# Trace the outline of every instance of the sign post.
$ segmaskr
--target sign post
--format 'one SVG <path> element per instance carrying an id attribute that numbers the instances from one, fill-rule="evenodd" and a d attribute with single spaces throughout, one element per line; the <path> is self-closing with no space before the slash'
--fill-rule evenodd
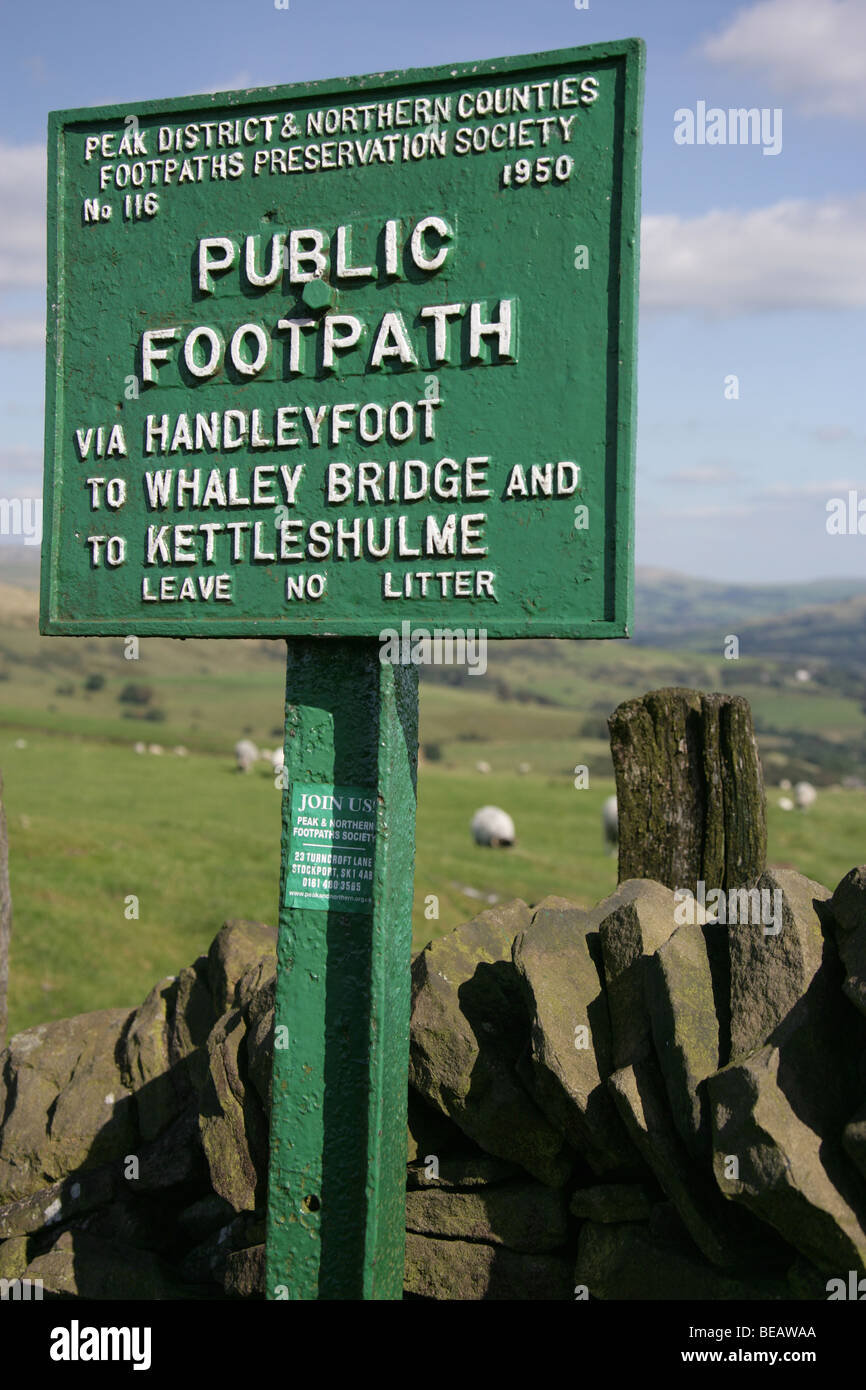
<path id="1" fill-rule="evenodd" d="M 417 665 L 488 637 L 625 637 L 631 621 L 639 138 L 644 53 L 639 39 L 427 70 L 51 114 L 49 138 L 49 326 L 41 631 L 50 634 L 287 638 L 287 709 L 267 1260 L 268 1298 L 400 1298 L 402 1281 L 405 1130 L 417 718 Z"/>
<path id="2" fill-rule="evenodd" d="M 286 724 L 287 786 L 283 793 L 283 856 L 276 1009 L 277 1032 L 274 1059 L 269 1191 L 267 1285 L 271 1297 L 361 1299 L 401 1298 L 403 1278 L 409 995 L 417 742 L 417 667 L 380 663 L 378 641 L 297 639 L 289 643 Z"/>

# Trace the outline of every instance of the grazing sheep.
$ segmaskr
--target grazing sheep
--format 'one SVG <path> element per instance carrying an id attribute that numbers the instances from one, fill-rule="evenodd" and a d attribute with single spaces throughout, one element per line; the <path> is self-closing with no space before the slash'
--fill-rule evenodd
<path id="1" fill-rule="evenodd" d="M 778 805 L 781 810 L 788 812 L 794 810 L 794 803 L 789 797 L 785 796 L 779 799 Z"/>
<path id="2" fill-rule="evenodd" d="M 500 808 L 493 806 L 484 806 L 477 811 L 471 820 L 471 833 L 477 845 L 493 847 L 509 847 L 513 845 L 516 837 L 514 823 L 511 817 Z"/>
<path id="3" fill-rule="evenodd" d="M 141 741 L 137 741 L 134 745 L 134 752 L 137 754 L 146 754 L 147 750 L 147 747 L 145 743 Z"/>
<path id="4" fill-rule="evenodd" d="M 490 905 L 494 905 L 500 901 L 499 895 L 492 893 L 485 893 L 469 885 L 465 885 L 453 884 L 463 895 L 475 900 L 484 901 Z"/>
<path id="5" fill-rule="evenodd" d="M 188 749 L 184 746 L 175 746 L 172 751 L 175 756 L 183 757 L 188 756 Z"/>
<path id="6" fill-rule="evenodd" d="M 489 774 L 491 771 L 491 765 L 485 761 L 478 761 L 476 764 L 476 772 L 483 774 Z"/>
<path id="7" fill-rule="evenodd" d="M 519 775 L 525 775 L 531 772 L 531 764 L 528 762 L 522 762 L 518 764 L 517 771 Z"/>
<path id="8" fill-rule="evenodd" d="M 162 745 L 154 743 L 148 745 L 148 753 L 152 755 L 162 755 L 164 751 Z"/>
<path id="9" fill-rule="evenodd" d="M 281 747 L 274 750 L 267 755 L 268 760 L 271 764 L 273 771 L 276 772 L 280 771 L 285 765 L 285 756 L 284 749 Z"/>
<path id="10" fill-rule="evenodd" d="M 248 739 L 241 739 L 236 743 L 234 751 L 236 760 L 236 767 L 239 772 L 247 773 L 258 759 L 259 755 L 257 746 Z"/>
<path id="11" fill-rule="evenodd" d="M 806 811 L 813 805 L 817 798 L 817 792 L 813 785 L 807 782 L 798 782 L 794 788 L 794 798 L 798 809 Z"/>
<path id="12" fill-rule="evenodd" d="M 616 796 L 612 795 L 605 800 L 602 807 L 602 823 L 604 842 L 610 854 L 614 853 L 618 845 L 618 809 Z"/>

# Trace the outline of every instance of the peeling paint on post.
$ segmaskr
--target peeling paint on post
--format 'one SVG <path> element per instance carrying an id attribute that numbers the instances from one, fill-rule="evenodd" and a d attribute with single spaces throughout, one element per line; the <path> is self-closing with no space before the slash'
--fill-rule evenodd
<path id="1" fill-rule="evenodd" d="M 352 1299 L 401 1298 L 403 1273 L 410 958 L 417 748 L 417 668 L 380 663 L 377 641 L 346 641 L 337 652 L 318 640 L 290 642 L 287 684 L 286 757 L 289 784 L 284 792 L 281 902 L 285 903 L 300 818 L 320 823 L 309 828 L 336 837 L 346 822 L 370 852 L 373 911 L 316 905 L 281 907 L 276 1018 L 286 1029 L 274 1054 L 267 1278 L 268 1297 Z M 307 807 L 292 814 L 292 787 L 310 783 L 322 786 L 323 795 L 306 797 Z M 331 855 L 331 893 L 339 898 L 343 853 Z M 312 862 L 308 876 L 319 894 L 323 879 Z M 367 810 L 372 810 L 375 845 L 368 839 Z"/>
<path id="2" fill-rule="evenodd" d="M 414 635 L 627 637 L 633 590 L 633 473 L 642 42 L 622 42 L 424 70 L 51 114 L 49 130 L 49 295 L 41 632 L 48 633 L 288 638 L 286 756 L 267 1267 L 268 1298 L 400 1298 L 418 690 Z M 387 641 L 402 648 L 408 630 L 409 664 L 380 662 Z"/>

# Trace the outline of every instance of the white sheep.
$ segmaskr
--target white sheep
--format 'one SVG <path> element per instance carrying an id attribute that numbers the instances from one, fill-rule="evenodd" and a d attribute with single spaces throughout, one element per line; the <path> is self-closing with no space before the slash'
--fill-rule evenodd
<path id="1" fill-rule="evenodd" d="M 780 809 L 786 812 L 792 811 L 794 808 L 794 803 L 789 797 L 784 796 L 779 799 L 778 805 Z"/>
<path id="2" fill-rule="evenodd" d="M 482 760 L 476 763 L 476 771 L 481 774 L 489 774 L 491 771 L 491 765 L 487 762 Z"/>
<path id="3" fill-rule="evenodd" d="M 601 813 L 604 842 L 611 854 L 616 850 L 618 843 L 618 810 L 617 799 L 615 795 L 610 795 L 603 804 Z"/>
<path id="4" fill-rule="evenodd" d="M 471 832 L 477 845 L 493 847 L 511 847 L 516 839 L 514 822 L 510 816 L 500 808 L 493 806 L 485 806 L 476 811 L 471 822 Z"/>
<path id="5" fill-rule="evenodd" d="M 531 771 L 531 764 L 528 762 L 522 762 L 518 764 L 517 770 L 518 774 L 523 775 L 529 774 Z"/>
<path id="6" fill-rule="evenodd" d="M 814 786 L 806 781 L 796 783 L 794 790 L 794 798 L 798 809 L 802 811 L 808 810 L 815 802 L 817 798 L 817 792 Z"/>
<path id="7" fill-rule="evenodd" d="M 267 756 L 274 772 L 278 772 L 285 766 L 285 756 L 284 749 L 281 747 L 270 752 Z"/>
<path id="8" fill-rule="evenodd" d="M 237 771 L 247 773 L 259 758 L 258 747 L 248 739 L 241 739 L 236 744 L 234 749 Z"/>
<path id="9" fill-rule="evenodd" d="M 141 741 L 137 741 L 134 745 L 134 752 L 137 754 L 146 754 L 147 750 L 147 747 L 145 743 Z"/>

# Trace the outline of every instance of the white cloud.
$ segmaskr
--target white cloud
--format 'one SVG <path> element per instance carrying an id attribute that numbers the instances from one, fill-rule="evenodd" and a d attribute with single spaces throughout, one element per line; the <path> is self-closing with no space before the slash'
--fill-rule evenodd
<path id="1" fill-rule="evenodd" d="M 852 480 L 828 480 L 818 479 L 800 483 L 784 483 L 771 485 L 752 495 L 759 500 L 789 501 L 793 502 L 805 499 L 844 496 L 851 490 L 858 490 L 858 484 Z"/>
<path id="2" fill-rule="evenodd" d="M 664 517 L 666 523 L 683 521 L 716 522 L 741 518 L 753 518 L 755 514 L 754 507 L 746 504 L 734 504 L 726 506 L 700 506 L 655 514 Z M 647 517 L 644 516 L 644 525 Z"/>
<path id="3" fill-rule="evenodd" d="M 701 53 L 713 62 L 751 68 L 765 74 L 772 87 L 783 96 L 789 96 L 807 113 L 866 118 L 866 6 L 862 0 L 761 0 L 756 5 L 739 11 L 725 30 L 704 42 Z"/>
<path id="4" fill-rule="evenodd" d="M 11 315 L 0 310 L 0 349 L 18 350 L 35 348 L 42 349 L 45 345 L 45 322 L 44 315 Z"/>
<path id="5" fill-rule="evenodd" d="M 663 480 L 667 483 L 706 486 L 724 485 L 738 480 L 740 476 L 735 470 L 723 465 L 697 465 L 679 470 L 666 475 Z"/>
<path id="6" fill-rule="evenodd" d="M 826 425 L 816 428 L 813 432 L 813 436 L 818 442 L 832 444 L 852 439 L 854 432 L 850 427 L 837 425 Z"/>
<path id="7" fill-rule="evenodd" d="M 236 71 L 233 75 L 215 85 L 202 88 L 202 92 L 211 93 L 226 92 L 240 90 L 248 90 L 264 84 L 254 82 L 250 70 L 245 68 Z"/>
<path id="8" fill-rule="evenodd" d="M 32 80 L 40 85 L 48 82 L 48 75 L 44 58 L 38 54 L 22 60 L 22 66 L 30 75 Z"/>
<path id="9" fill-rule="evenodd" d="M 45 281 L 46 155 L 42 145 L 15 146 L 0 141 L 0 290 L 41 287 Z"/>
<path id="10" fill-rule="evenodd" d="M 862 252 L 866 237 L 866 195 L 820 201 L 790 200 L 750 211 L 717 210 L 689 219 L 673 214 L 647 215 L 642 226 L 641 309 L 662 311 L 695 310 L 715 318 L 771 310 L 838 309 L 866 306 L 866 258 Z"/>
<path id="11" fill-rule="evenodd" d="M 42 487 L 43 451 L 23 446 L 6 445 L 0 449 L 0 486 L 5 497 L 38 495 Z"/>

